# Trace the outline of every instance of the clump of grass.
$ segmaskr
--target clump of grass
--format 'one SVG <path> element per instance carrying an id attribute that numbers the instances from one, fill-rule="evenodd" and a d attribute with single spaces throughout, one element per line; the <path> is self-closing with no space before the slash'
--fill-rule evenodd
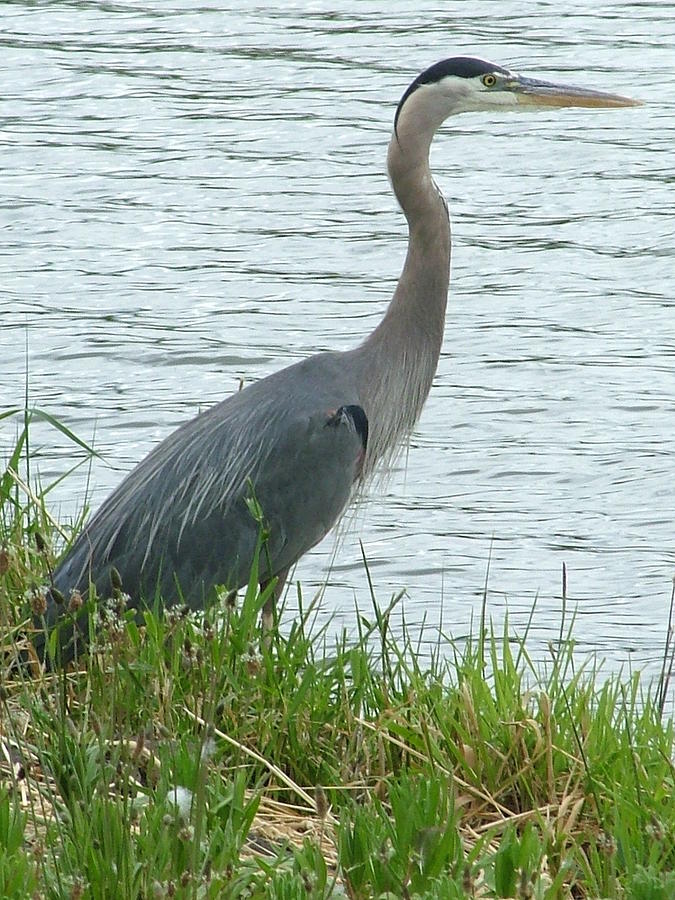
<path id="1" fill-rule="evenodd" d="M 105 897 L 429 897 L 631 897 L 655 900 L 675 895 L 673 724 L 662 720 L 658 697 L 633 678 L 601 677 L 591 663 L 577 665 L 571 632 L 565 633 L 548 665 L 534 664 L 523 638 L 490 629 L 486 615 L 479 631 L 460 645 L 440 633 L 433 653 L 423 656 L 405 622 L 393 629 L 401 604 L 357 612 L 358 636 L 329 639 L 299 595 L 300 615 L 267 645 L 259 632 L 259 613 L 265 601 L 253 578 L 240 599 L 229 597 L 200 617 L 177 610 L 146 610 L 139 621 L 117 604 L 113 626 L 101 634 L 77 671 L 52 673 L 5 667 L 0 689 L 0 896 Z M 10 656 L 18 625 L 30 618 L 25 594 L 54 563 L 37 545 L 15 489 L 10 507 L 21 520 L 3 531 L 8 553 L 24 560 L 23 567 L 0 571 L 1 642 Z"/>
<path id="2" fill-rule="evenodd" d="M 59 552 L 66 548 L 82 526 L 87 510 L 85 506 L 75 521 L 66 527 L 53 517 L 49 509 L 49 494 L 75 470 L 98 454 L 50 413 L 36 408 L 29 409 L 27 403 L 23 409 L 15 408 L 0 412 L 0 424 L 20 423 L 4 457 L 4 467 L 0 476 L 0 652 L 5 641 L 18 639 L 31 616 L 39 614 L 42 586 L 49 581 Z M 41 483 L 32 444 L 32 434 L 36 422 L 43 423 L 64 437 L 81 453 L 74 465 L 61 477 L 44 488 Z"/>

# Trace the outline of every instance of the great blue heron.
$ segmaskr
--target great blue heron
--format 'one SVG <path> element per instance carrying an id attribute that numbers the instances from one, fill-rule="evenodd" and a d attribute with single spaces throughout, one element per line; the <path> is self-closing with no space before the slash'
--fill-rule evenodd
<path id="1" fill-rule="evenodd" d="M 409 243 L 402 274 L 383 320 L 359 346 L 346 352 L 322 352 L 252 384 L 193 419 L 163 440 L 121 483 L 86 526 L 54 573 L 46 614 L 47 626 L 55 625 L 73 588 L 86 597 L 93 584 L 99 597 L 109 594 L 111 575 L 116 569 L 133 606 L 159 596 L 166 605 L 180 601 L 198 609 L 219 584 L 233 590 L 247 583 L 261 524 L 248 501 L 253 494 L 266 519 L 269 541 L 260 559 L 260 581 L 277 578 L 275 597 L 296 560 L 322 539 L 341 516 L 358 482 L 368 478 L 382 461 L 393 455 L 413 429 L 428 394 L 441 350 L 449 279 L 451 240 L 447 207 L 429 168 L 429 148 L 435 133 L 449 116 L 461 112 L 518 110 L 536 107 L 628 107 L 636 102 L 616 95 L 529 79 L 480 58 L 456 57 L 439 62 L 418 75 L 405 92 L 397 108 L 388 154 L 388 169 L 392 187 L 409 224 Z M 268 621 L 273 613 L 273 597 L 263 612 Z M 72 648 L 64 643 L 63 658 L 72 657 Z"/>

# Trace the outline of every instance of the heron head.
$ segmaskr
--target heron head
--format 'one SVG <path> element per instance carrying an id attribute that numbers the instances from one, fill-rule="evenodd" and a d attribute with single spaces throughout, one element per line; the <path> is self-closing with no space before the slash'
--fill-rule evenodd
<path id="1" fill-rule="evenodd" d="M 514 110 L 522 108 L 569 107 L 592 107 L 609 108 L 638 106 L 642 103 L 620 95 L 525 77 L 496 64 L 475 57 L 453 57 L 439 62 L 424 71 L 413 81 L 404 94 L 397 109 L 395 120 L 396 129 L 403 108 L 415 107 L 416 112 L 436 128 L 449 116 L 456 113 L 491 110 Z"/>

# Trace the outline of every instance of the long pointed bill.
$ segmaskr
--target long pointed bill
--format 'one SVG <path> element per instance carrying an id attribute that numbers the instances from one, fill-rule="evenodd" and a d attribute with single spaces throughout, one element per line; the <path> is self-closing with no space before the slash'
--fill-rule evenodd
<path id="1" fill-rule="evenodd" d="M 511 87 L 519 104 L 541 107 L 579 107 L 612 108 L 642 106 L 642 102 L 618 95 L 567 85 L 556 84 L 545 81 L 518 76 Z"/>

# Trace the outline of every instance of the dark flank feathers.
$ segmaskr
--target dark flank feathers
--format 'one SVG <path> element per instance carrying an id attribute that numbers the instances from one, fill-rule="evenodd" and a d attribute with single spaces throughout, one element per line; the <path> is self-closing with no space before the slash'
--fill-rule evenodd
<path id="1" fill-rule="evenodd" d="M 338 426 L 345 423 L 349 424 L 359 437 L 361 441 L 363 451 L 367 450 L 368 436 L 368 421 L 365 412 L 361 406 L 353 404 L 349 405 L 341 406 L 326 424 L 329 426 Z"/>

